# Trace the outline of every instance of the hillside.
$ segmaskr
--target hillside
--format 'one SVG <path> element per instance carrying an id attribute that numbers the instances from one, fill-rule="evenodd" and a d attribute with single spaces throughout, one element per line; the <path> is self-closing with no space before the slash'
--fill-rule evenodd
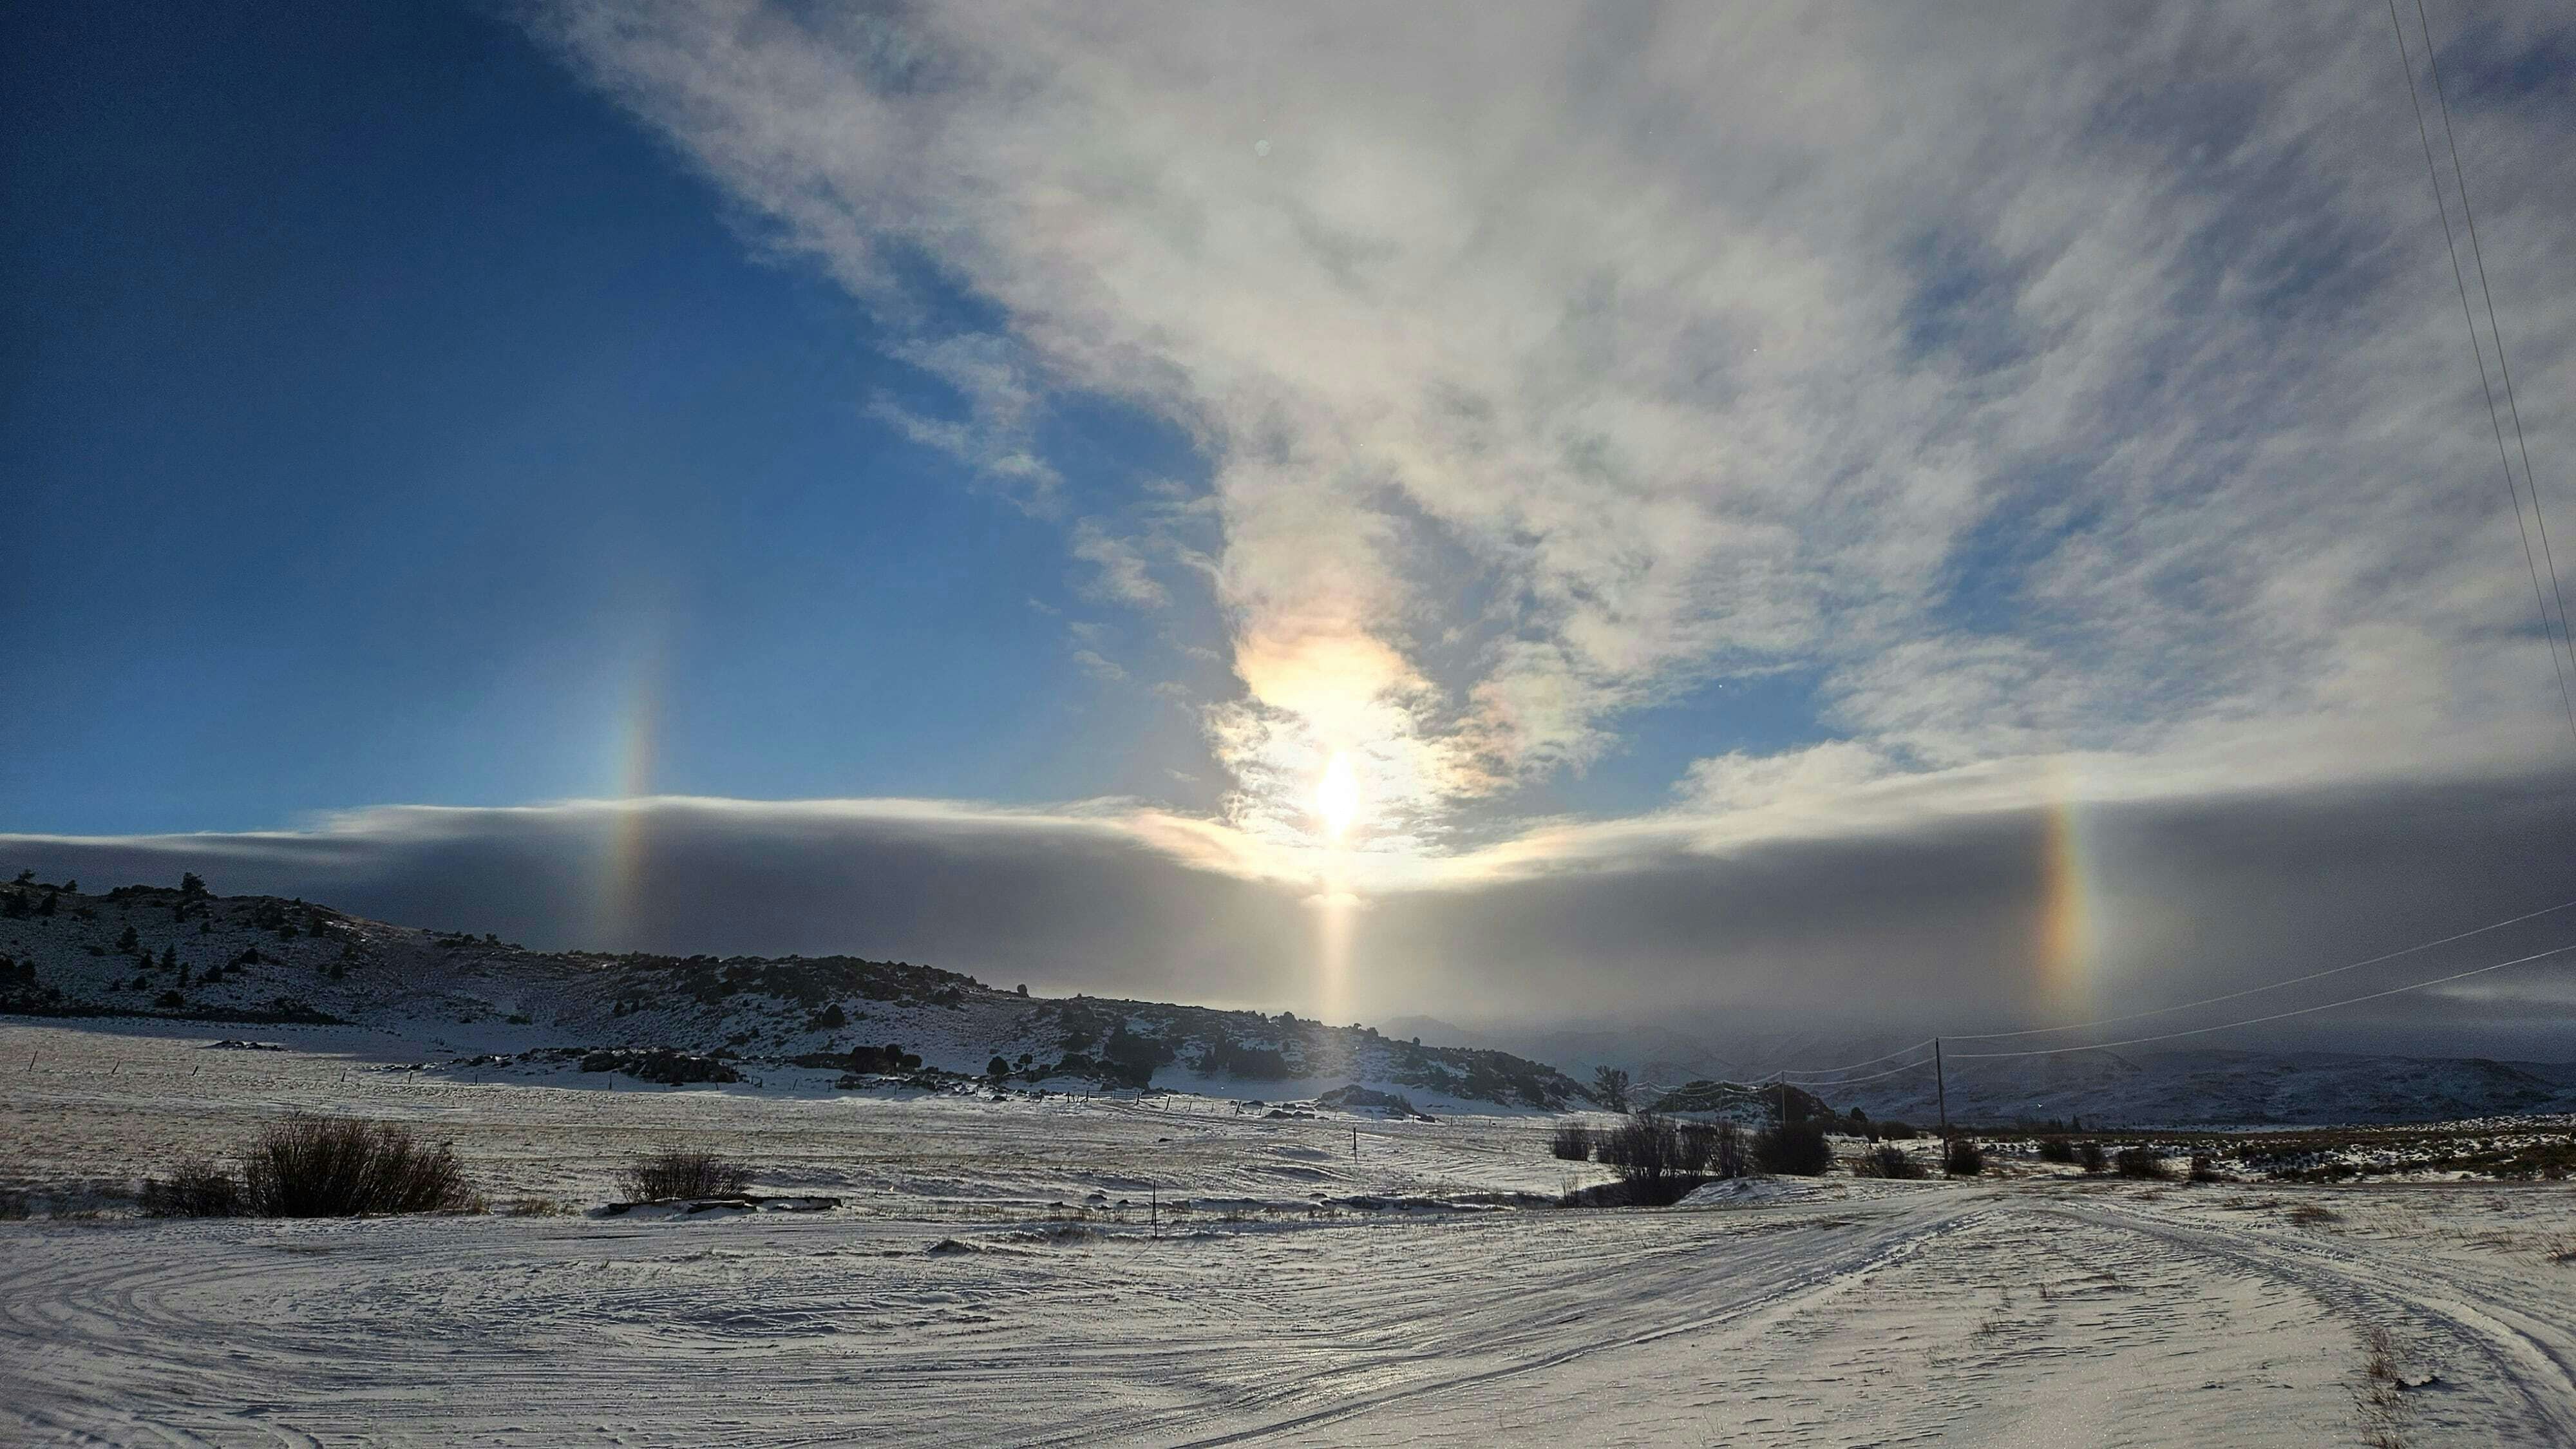
<path id="1" fill-rule="evenodd" d="M 2008 1060 L 1950 1060 L 1947 1078 L 1948 1108 L 1953 1121 L 1994 1125 L 2075 1118 L 2103 1126 L 2382 1124 L 2576 1112 L 2576 1064 L 2294 1049 L 2286 1044 L 2276 1049 L 2107 1050 Z M 1387 1027 L 1546 1059 L 1583 1078 L 1598 1064 L 1628 1068 L 1640 1084 L 1672 1092 L 1703 1081 L 1761 1082 L 1774 1071 L 1857 1063 L 1865 1074 L 1925 1055 L 1907 1050 L 1924 1036 L 1923 1030 L 1840 1031 L 1773 1021 L 1680 1017 L 1631 1028 L 1588 1026 L 1481 1033 L 1428 1018 L 1391 1019 Z M 1929 1123 L 1939 1114 L 1932 1073 L 1924 1068 L 1823 1089 L 1837 1109 L 1859 1108 L 1873 1118 Z"/>
<path id="2" fill-rule="evenodd" d="M 2003 1064 L 1967 1063 L 1950 1070 L 1947 1085 L 1950 1112 L 1956 1120 L 1989 1123 L 2080 1117 L 2096 1125 L 2389 1123 L 2576 1112 L 2576 1068 L 2569 1065 L 2331 1053 L 2199 1050 L 2155 1053 L 2100 1051 Z M 1935 1109 L 1929 1072 L 1846 1090 L 1849 1101 L 1874 1114 L 1929 1119 Z"/>
<path id="3" fill-rule="evenodd" d="M 760 1068 L 983 1075 L 999 1057 L 1019 1085 L 1118 1087 L 1181 1085 L 1233 1095 L 1291 1098 L 1354 1083 L 1392 1096 L 1550 1110 L 1587 1104 L 1581 1087 L 1556 1069 L 1500 1051 L 1438 1046 L 1290 1016 L 1091 997 L 1037 998 L 926 965 L 842 957 L 727 958 L 531 951 L 491 936 L 387 925 L 296 899 L 214 896 L 197 887 L 126 886 L 98 895 L 27 878 L 0 888 L 0 1011 L 55 1016 L 135 1016 L 232 1023 L 344 1023 L 384 1031 L 425 1045 L 559 1071 L 612 1070 L 653 1080 L 720 1081 Z"/>

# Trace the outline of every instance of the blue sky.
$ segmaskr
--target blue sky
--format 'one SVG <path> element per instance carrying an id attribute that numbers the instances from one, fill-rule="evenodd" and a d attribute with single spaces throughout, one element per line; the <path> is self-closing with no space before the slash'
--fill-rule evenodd
<path id="1" fill-rule="evenodd" d="M 196 831 L 191 849 L 428 849 L 466 828 L 597 841 L 599 809 L 689 813 L 747 862 L 813 849 L 819 810 L 874 851 L 1139 853 L 1220 894 L 1252 884 L 1325 909 L 1596 879 L 1603 973 L 1643 981 L 1809 946 L 1626 930 L 1647 880 L 1706 902 L 1793 862 L 1925 850 L 2008 821 L 2066 840 L 2065 820 L 2236 811 L 2244 800 L 2536 789 L 2575 756 L 2519 541 L 2532 488 L 2563 516 L 2576 391 L 2576 143 L 2575 30 L 2543 7 L 2433 16 L 2406 59 L 2437 42 L 2461 160 L 2439 204 L 2470 180 L 2536 468 L 2503 484 L 2393 36 L 2339 13 L 2186 6 L 1978 11 L 1524 7 L 866 8 L 538 1 L 299 13 L 107 5 L 43 8 L 2 20 L 0 466 L 11 506 L 0 595 L 0 830 L 50 849 Z M 1968 934 L 1819 930 L 1851 959 L 1979 963 L 2029 954 L 2031 901 L 2063 886 L 2009 828 Z M 2188 890 L 2118 907 L 2105 882 L 2083 974 L 2147 991 Z M 1437 942 L 1387 926 L 1355 936 L 1351 970 L 1388 1004 Z M 1186 980 L 1224 948 L 1142 925 L 1085 939 Z M 2234 889 L 2191 830 L 2144 827 L 2156 880 Z M 1777 900 L 1841 902 L 1850 883 L 1817 863 Z M 1326 775 L 1353 782 L 1348 826 L 1319 806 Z M 648 945 L 587 908 L 556 919 Z M 2397 913 L 2443 920 L 2433 879 Z"/>
<path id="2" fill-rule="evenodd" d="M 19 502 L 7 601 L 17 637 L 0 737 L 11 825 L 60 833 L 243 829 L 378 801 L 496 804 L 620 791 L 628 713 L 643 698 L 658 722 L 652 789 L 747 796 L 919 794 L 1038 799 L 1177 788 L 1145 752 L 1189 753 L 1195 732 L 1156 699 L 1087 677 L 1038 603 L 1079 615 L 1060 525 L 998 502 L 950 458 L 906 441 L 864 407 L 879 392 L 941 410 L 945 388 L 879 352 L 868 315 L 810 267 L 760 256 L 710 187 L 511 26 L 473 7 L 408 7 L 173 26 L 166 8 L 100 6 L 21 13 L 11 20 L 9 271 L 12 374 L 0 436 Z M 1072 486 L 1124 487 L 1139 464 L 1190 466 L 1187 454 L 1112 414 L 1058 425 Z"/>

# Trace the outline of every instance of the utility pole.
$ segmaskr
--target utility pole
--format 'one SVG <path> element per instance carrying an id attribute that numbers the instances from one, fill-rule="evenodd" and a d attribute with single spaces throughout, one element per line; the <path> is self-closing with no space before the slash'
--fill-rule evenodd
<path id="1" fill-rule="evenodd" d="M 1950 1134 L 1946 1111 L 1946 1084 L 1943 1064 L 1941 1039 L 1936 1036 L 1934 1042 L 1936 1053 L 1936 1091 L 1939 1107 L 1941 1136 L 1946 1154 Z"/>
<path id="2" fill-rule="evenodd" d="M 1352 1138 L 1354 1162 L 1356 1168 L 1360 1160 L 1359 1134 L 1355 1125 L 1352 1129 Z"/>

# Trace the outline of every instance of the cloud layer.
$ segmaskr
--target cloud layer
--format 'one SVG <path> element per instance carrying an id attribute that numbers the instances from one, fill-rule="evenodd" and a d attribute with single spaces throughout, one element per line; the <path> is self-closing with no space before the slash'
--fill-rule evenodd
<path id="1" fill-rule="evenodd" d="M 2147 1008 L 2339 964 L 2576 898 L 2576 823 L 2560 805 L 2576 776 L 2247 796 L 2221 802 L 2136 802 L 2081 811 L 2075 877 L 2053 871 L 2062 822 L 2050 811 L 1961 812 L 1893 829 L 1819 830 L 1719 843 L 1668 833 L 1545 855 L 1549 868 L 1429 881 L 1352 901 L 1224 864 L 1239 838 L 1205 822 L 1109 805 L 1081 813 L 1009 811 L 910 801 L 753 802 L 668 798 L 507 809 L 389 808 L 352 813 L 300 832 L 103 839 L 0 836 L 0 861 L 101 886 L 200 871 L 219 892 L 299 895 L 390 920 L 486 932 L 544 947 L 863 955 L 931 962 L 1007 985 L 1246 1005 L 1354 1021 L 1417 1013 L 1481 1025 L 1608 1021 L 1797 1022 L 1803 1030 L 1989 1031 Z M 2529 1033 L 2576 1008 L 2565 965 L 2543 965 L 2202 1045 L 2284 1045 L 2414 1029 L 2416 1050 L 2555 1051 Z M 2240 1014 L 2332 999 L 2576 940 L 2576 910 L 2241 1007 Z M 2070 888 L 2103 939 L 2070 980 L 2047 935 Z M 2204 1012 L 2161 1024 L 2184 1027 L 2227 1018 Z"/>
<path id="2" fill-rule="evenodd" d="M 1078 522 L 1069 544 L 1124 606 L 1210 609 L 1225 622 L 1236 692 L 1193 700 L 1233 785 L 1226 822 L 1283 850 L 1314 844 L 1311 790 L 1331 752 L 1351 753 L 1372 804 L 1369 855 L 1437 858 L 1516 833 L 1515 791 L 1599 761 L 1634 711 L 1726 679 L 1795 667 L 1821 679 L 1813 737 L 1847 754 L 1733 764 L 1722 710 L 1685 797 L 1715 808 L 1763 770 L 1856 783 L 2077 752 L 2178 796 L 2198 763 L 2225 757 L 2235 788 L 2527 764 L 2568 748 L 2511 516 L 2487 441 L 2392 36 L 2356 12 L 2228 9 L 1431 6 L 804 8 L 563 4 L 541 10 L 538 28 L 772 230 L 890 318 L 919 330 L 918 365 L 960 389 L 958 417 L 900 421 L 1034 499 L 1056 485 L 1031 439 L 1050 398 L 1111 399 L 1181 426 L 1207 457 L 1213 557 L 1175 548 L 1161 497 Z M 2576 394 L 2576 313 L 2548 260 L 2576 246 L 2576 101 L 2521 78 L 2572 43 L 2563 19 L 2482 17 L 2444 53 L 2524 398 Z M 938 292 L 966 294 L 997 330 L 943 334 Z M 2535 454 L 2566 456 L 2564 409 L 2533 409 Z"/>

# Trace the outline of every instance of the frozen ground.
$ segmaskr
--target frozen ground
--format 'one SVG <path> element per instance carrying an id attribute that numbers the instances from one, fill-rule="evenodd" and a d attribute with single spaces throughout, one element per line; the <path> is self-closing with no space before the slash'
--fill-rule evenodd
<path id="1" fill-rule="evenodd" d="M 258 1028 L 289 1052 L 214 1051 L 168 1024 L 108 1031 L 0 1023 L 8 1184 L 94 1215 L 0 1223 L 0 1441 L 15 1443 L 1024 1443 L 2298 1445 L 2576 1444 L 2576 1196 L 2562 1186 L 2156 1187 L 2033 1177 L 1980 1185 L 1824 1181 L 1729 1190 L 1718 1207 L 1569 1212 L 1475 1205 L 1588 1180 L 1544 1152 L 1544 1119 L 1498 1115 L 1412 1123 L 1239 1114 L 1230 1106 L 836 1095 L 819 1088 L 607 1091 L 410 1070 L 400 1044 L 346 1030 Z M 494 1200 L 602 1201 L 619 1160 L 661 1141 L 705 1140 L 766 1166 L 763 1188 L 844 1194 L 840 1212 L 645 1221 L 567 1215 L 308 1223 L 139 1221 L 114 1208 L 110 1189 L 191 1151 L 223 1150 L 263 1116 L 321 1105 L 364 1111 L 454 1142 Z M 2357 1398 L 2377 1329 L 2402 1388 Z"/>

